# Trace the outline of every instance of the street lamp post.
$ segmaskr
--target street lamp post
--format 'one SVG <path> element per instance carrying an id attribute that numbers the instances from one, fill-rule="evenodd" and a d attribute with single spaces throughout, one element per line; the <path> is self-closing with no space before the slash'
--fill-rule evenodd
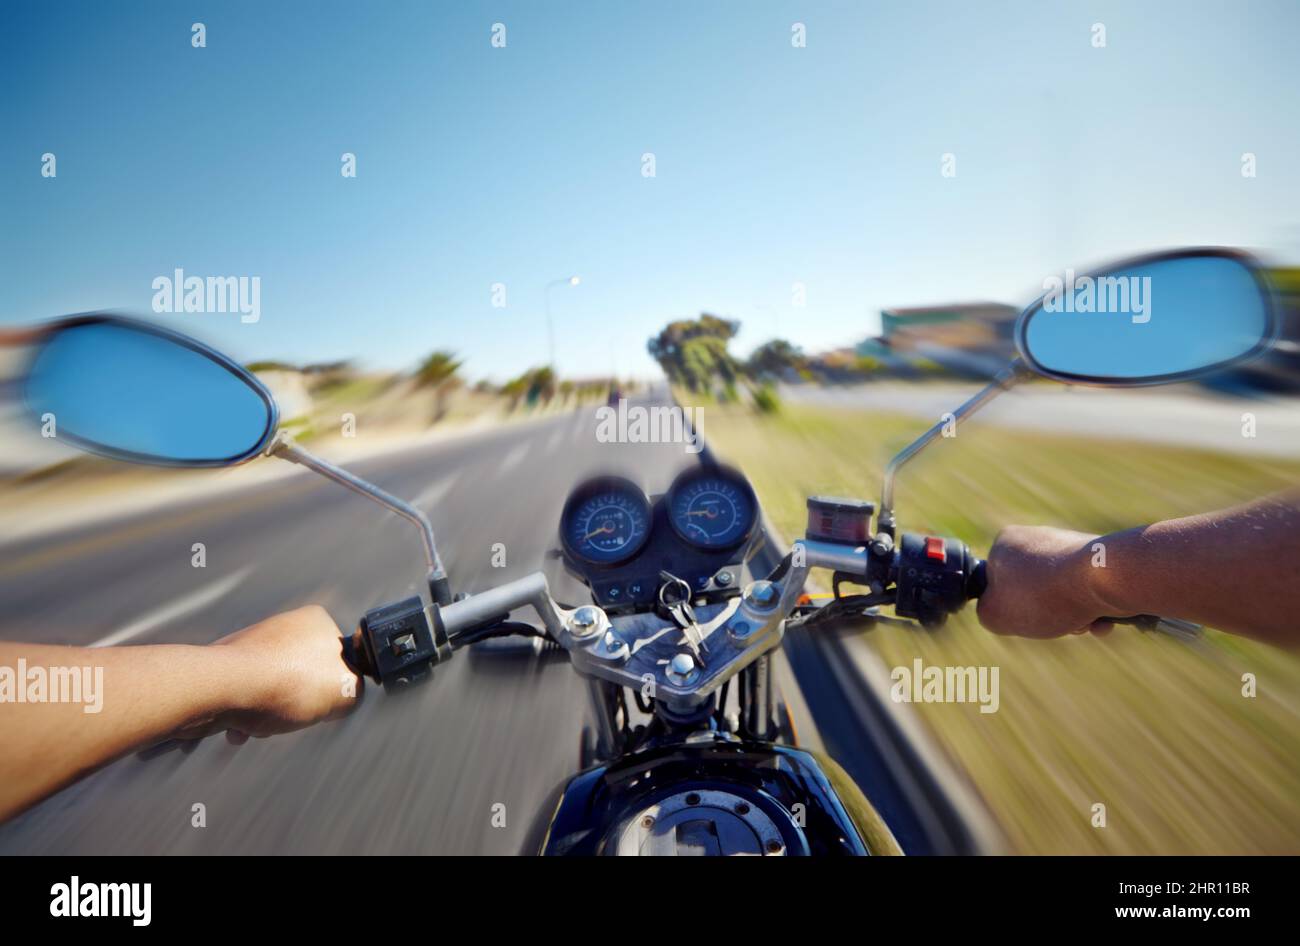
<path id="1" fill-rule="evenodd" d="M 547 284 L 544 291 L 545 301 L 545 309 L 548 339 L 549 366 L 552 372 L 552 376 L 555 377 L 555 355 L 554 336 L 550 302 L 550 291 L 557 286 L 564 285 L 575 287 L 580 285 L 580 276 L 574 275 L 566 278 L 554 280 Z"/>

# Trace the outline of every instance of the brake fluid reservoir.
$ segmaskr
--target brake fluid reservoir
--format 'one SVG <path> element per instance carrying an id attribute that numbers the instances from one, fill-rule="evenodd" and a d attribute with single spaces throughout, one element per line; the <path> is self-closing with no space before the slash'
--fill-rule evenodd
<path id="1" fill-rule="evenodd" d="M 874 511 L 874 504 L 868 501 L 835 497 L 810 497 L 807 501 L 807 514 L 806 535 L 808 539 L 857 546 L 865 544 L 870 536 L 870 521 Z"/>

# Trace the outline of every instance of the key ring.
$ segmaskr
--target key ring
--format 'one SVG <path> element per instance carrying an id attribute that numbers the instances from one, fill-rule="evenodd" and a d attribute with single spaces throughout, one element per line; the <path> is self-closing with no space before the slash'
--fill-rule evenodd
<path id="1" fill-rule="evenodd" d="M 660 577 L 664 582 L 660 587 L 657 594 L 658 600 L 661 606 L 670 610 L 684 603 L 689 603 L 692 596 L 692 590 L 689 583 L 665 570 L 660 572 Z M 680 596 L 671 601 L 667 599 L 666 594 L 670 588 L 677 588 L 681 590 Z"/>

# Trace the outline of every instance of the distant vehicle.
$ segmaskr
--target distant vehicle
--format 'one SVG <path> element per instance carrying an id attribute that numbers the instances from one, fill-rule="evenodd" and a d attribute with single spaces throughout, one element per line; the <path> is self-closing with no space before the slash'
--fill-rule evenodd
<path id="1" fill-rule="evenodd" d="M 616 387 L 612 387 L 609 392 L 607 399 L 607 405 L 616 408 L 622 398 L 622 393 L 620 389 Z"/>

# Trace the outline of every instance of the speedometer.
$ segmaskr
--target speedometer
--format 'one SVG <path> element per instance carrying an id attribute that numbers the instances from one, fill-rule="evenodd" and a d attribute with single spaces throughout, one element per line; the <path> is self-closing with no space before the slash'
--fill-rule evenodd
<path id="1" fill-rule="evenodd" d="M 644 493 L 633 482 L 617 477 L 602 477 L 582 485 L 568 498 L 561 519 L 561 538 L 566 550 L 573 556 L 592 564 L 611 565 L 620 563 L 632 557 L 644 547 L 650 533 L 651 507 Z"/>
<path id="2" fill-rule="evenodd" d="M 683 540 L 700 548 L 721 549 L 737 545 L 751 535 L 757 516 L 757 503 L 752 489 L 742 475 L 735 471 L 720 467 L 699 467 L 678 477 L 668 493 L 669 516 L 672 527 Z"/>

